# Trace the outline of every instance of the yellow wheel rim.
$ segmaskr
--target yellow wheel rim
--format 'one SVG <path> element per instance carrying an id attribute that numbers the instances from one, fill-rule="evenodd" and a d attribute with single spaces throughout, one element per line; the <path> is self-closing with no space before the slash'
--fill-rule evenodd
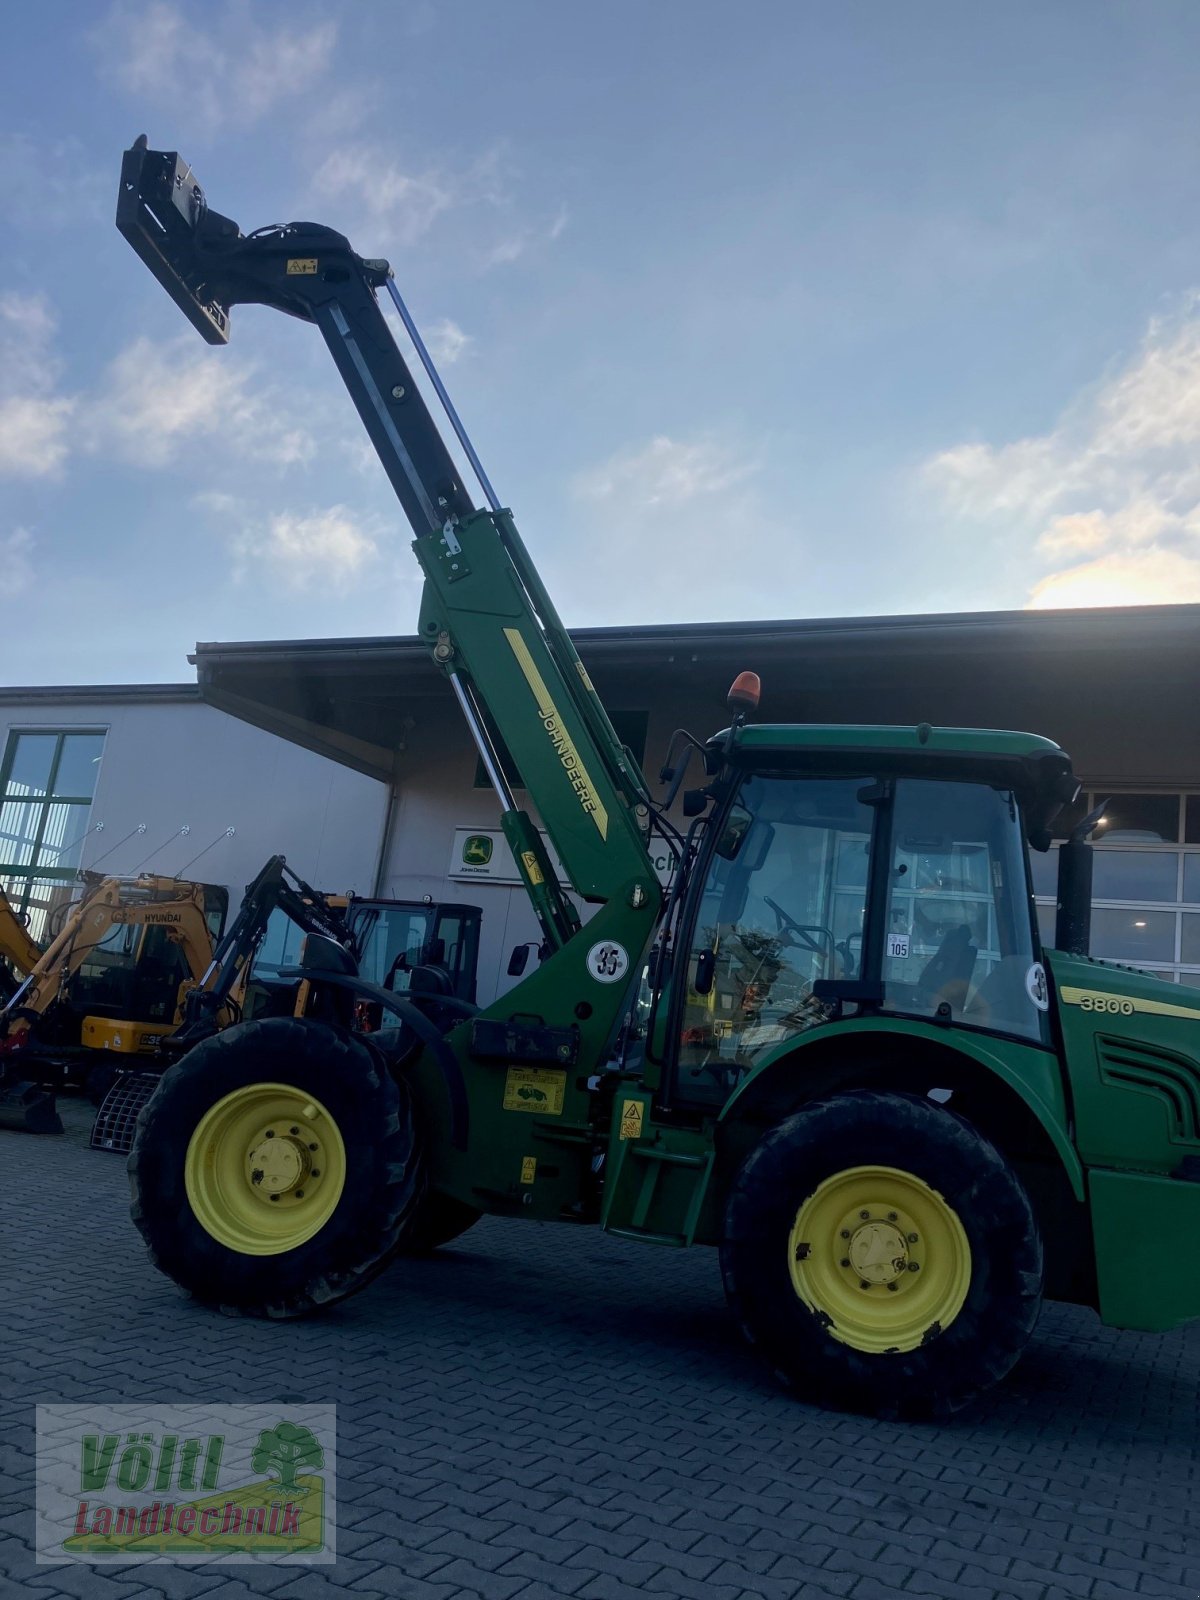
<path id="1" fill-rule="evenodd" d="M 227 1248 L 244 1255 L 269 1256 L 292 1250 L 314 1236 L 330 1219 L 340 1199 L 346 1176 L 346 1151 L 338 1126 L 323 1104 L 290 1085 L 258 1082 L 228 1094 L 209 1109 L 193 1131 L 184 1160 L 185 1188 L 193 1213 L 207 1233 Z"/>
<path id="2" fill-rule="evenodd" d="M 871 1353 L 898 1353 L 913 1350 L 947 1329 L 962 1309 L 971 1281 L 971 1249 L 958 1214 L 937 1191 L 911 1173 L 892 1167 L 864 1166 L 844 1170 L 825 1180 L 799 1208 L 788 1241 L 790 1277 L 797 1296 L 823 1321 L 830 1336 L 858 1350 Z"/>

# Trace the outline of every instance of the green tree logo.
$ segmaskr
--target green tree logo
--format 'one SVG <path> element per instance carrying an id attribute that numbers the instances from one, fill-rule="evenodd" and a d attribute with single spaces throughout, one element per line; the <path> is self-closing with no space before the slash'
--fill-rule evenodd
<path id="1" fill-rule="evenodd" d="M 325 1465 L 324 1451 L 316 1438 L 309 1428 L 282 1421 L 272 1429 L 262 1429 L 251 1459 L 252 1471 L 278 1474 L 281 1489 L 290 1494 L 305 1492 L 296 1479 L 302 1469 L 320 1469 Z"/>

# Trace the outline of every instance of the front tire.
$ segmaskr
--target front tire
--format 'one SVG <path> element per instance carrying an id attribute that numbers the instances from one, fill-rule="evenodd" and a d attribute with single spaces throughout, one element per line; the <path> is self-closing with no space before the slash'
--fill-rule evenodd
<path id="1" fill-rule="evenodd" d="M 421 1168 L 409 1094 L 366 1043 L 341 1029 L 303 1019 L 272 1018 L 232 1027 L 199 1044 L 168 1071 L 142 1113 L 129 1163 L 133 1217 L 158 1268 L 202 1301 L 251 1315 L 294 1318 L 362 1289 L 387 1263 L 421 1190 Z"/>
<path id="2" fill-rule="evenodd" d="M 917 1096 L 860 1091 L 817 1102 L 778 1124 L 755 1148 L 731 1186 L 720 1261 L 728 1299 L 743 1332 L 791 1389 L 810 1401 L 887 1417 L 945 1417 L 973 1400 L 1007 1373 L 1027 1343 L 1040 1311 L 1043 1276 L 1041 1240 L 1026 1192 L 999 1152 L 964 1119 Z"/>

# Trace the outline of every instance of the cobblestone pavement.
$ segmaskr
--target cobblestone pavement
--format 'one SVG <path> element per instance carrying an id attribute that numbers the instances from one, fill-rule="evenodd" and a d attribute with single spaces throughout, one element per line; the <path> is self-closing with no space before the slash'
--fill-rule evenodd
<path id="1" fill-rule="evenodd" d="M 1161 1337 L 1107 1332 L 1086 1312 L 1050 1306 L 1018 1372 L 983 1405 L 948 1427 L 885 1425 L 805 1408 L 780 1393 L 743 1350 L 725 1312 L 713 1252 L 674 1253 L 553 1226 L 486 1220 L 438 1258 L 396 1264 L 374 1288 L 320 1319 L 281 1326 L 227 1318 L 192 1305 L 150 1268 L 128 1219 L 122 1160 L 86 1150 L 86 1108 L 70 1105 L 67 1139 L 0 1133 L 1 1293 L 0 1598 L 114 1600 L 145 1594 L 235 1600 L 249 1594 L 499 1600 L 619 1600 L 628 1594 L 713 1600 L 912 1596 L 1046 1600 L 1135 1596 L 1196 1598 L 1200 1585 L 1200 1517 L 1196 1457 L 1200 1328 Z M 299 1398 L 338 1404 L 338 1562 L 324 1567 L 45 1566 L 32 1561 L 33 1405 L 43 1400 L 295 1402 Z"/>

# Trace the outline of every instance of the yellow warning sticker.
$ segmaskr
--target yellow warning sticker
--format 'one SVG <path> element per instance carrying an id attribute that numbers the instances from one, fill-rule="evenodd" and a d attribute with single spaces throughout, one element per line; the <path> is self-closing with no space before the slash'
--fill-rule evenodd
<path id="1" fill-rule="evenodd" d="M 507 1070 L 502 1109 L 558 1116 L 562 1113 L 565 1089 L 566 1072 L 535 1068 L 512 1067 Z"/>
<path id="2" fill-rule="evenodd" d="M 536 1176 L 537 1158 L 532 1156 L 524 1156 L 522 1160 L 520 1181 L 522 1185 L 528 1185 L 534 1183 Z"/>
<path id="3" fill-rule="evenodd" d="M 625 1099 L 622 1105 L 619 1132 L 619 1140 L 636 1139 L 642 1137 L 644 1109 L 642 1102 L 635 1099 Z"/>
<path id="4" fill-rule="evenodd" d="M 318 268 L 318 258 L 288 258 L 286 266 L 286 275 L 316 275 Z"/>
<path id="5" fill-rule="evenodd" d="M 533 851 L 524 851 L 521 858 L 525 867 L 530 884 L 536 886 L 541 885 L 544 881 L 544 877 L 538 864 L 537 857 Z"/>

